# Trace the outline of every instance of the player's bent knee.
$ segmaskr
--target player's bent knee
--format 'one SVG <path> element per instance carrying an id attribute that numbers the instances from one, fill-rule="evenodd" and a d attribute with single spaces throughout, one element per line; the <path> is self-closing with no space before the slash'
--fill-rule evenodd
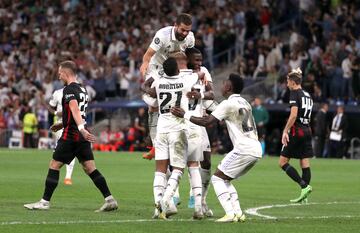
<path id="1" fill-rule="evenodd" d="M 59 161 L 57 161 L 53 159 L 50 161 L 49 168 L 55 170 L 60 170 L 60 169 L 63 165 L 63 163 Z"/>

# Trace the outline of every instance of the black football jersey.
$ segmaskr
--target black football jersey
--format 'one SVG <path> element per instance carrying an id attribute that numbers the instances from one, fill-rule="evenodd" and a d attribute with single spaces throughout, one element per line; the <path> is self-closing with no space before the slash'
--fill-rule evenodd
<path id="1" fill-rule="evenodd" d="M 310 122 L 313 105 L 313 101 L 309 93 L 301 89 L 297 89 L 297 90 L 290 91 L 290 97 L 289 104 L 290 102 L 290 107 L 294 106 L 298 107 L 298 111 L 295 126 L 302 127 L 308 127 L 310 126 Z"/>
<path id="2" fill-rule="evenodd" d="M 65 87 L 63 90 L 62 106 L 63 108 L 62 120 L 64 129 L 61 137 L 63 140 L 80 141 L 85 141 L 82 135 L 79 131 L 76 123 L 74 119 L 69 106 L 69 102 L 72 100 L 76 100 L 82 117 L 85 122 L 86 115 L 86 111 L 89 101 L 89 97 L 85 88 L 78 83 L 73 82 Z"/>

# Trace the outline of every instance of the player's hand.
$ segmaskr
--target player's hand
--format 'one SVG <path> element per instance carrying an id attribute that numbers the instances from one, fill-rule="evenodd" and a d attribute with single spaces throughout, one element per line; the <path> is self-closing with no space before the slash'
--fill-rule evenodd
<path id="1" fill-rule="evenodd" d="M 287 146 L 289 141 L 289 138 L 288 133 L 284 132 L 283 131 L 282 138 L 282 144 L 285 146 Z"/>
<path id="2" fill-rule="evenodd" d="M 146 63 L 142 63 L 142 65 L 140 67 L 140 72 L 143 78 L 144 77 L 145 77 L 146 72 L 148 67 L 148 63 L 144 62 Z"/>
<path id="3" fill-rule="evenodd" d="M 203 84 L 207 85 L 208 83 L 207 79 L 206 78 L 205 73 L 200 71 L 200 72 L 197 73 L 199 77 L 199 80 L 201 80 Z"/>
<path id="4" fill-rule="evenodd" d="M 63 128 L 63 124 L 61 123 L 56 123 L 50 126 L 50 130 L 53 132 L 56 132 Z"/>
<path id="5" fill-rule="evenodd" d="M 186 96 L 190 99 L 201 99 L 201 95 L 200 92 L 196 91 L 191 90 L 193 91 L 187 93 Z"/>
<path id="6" fill-rule="evenodd" d="M 85 139 L 86 140 L 92 143 L 96 142 L 96 138 L 93 134 L 89 133 L 86 129 L 83 129 L 80 131 L 83 136 Z"/>
<path id="7" fill-rule="evenodd" d="M 182 108 L 178 107 L 172 107 L 171 110 L 170 110 L 172 114 L 178 117 L 183 118 L 185 113 L 185 112 Z"/>
<path id="8" fill-rule="evenodd" d="M 145 92 L 147 94 L 151 97 L 156 98 L 157 97 L 155 88 L 147 88 Z"/>

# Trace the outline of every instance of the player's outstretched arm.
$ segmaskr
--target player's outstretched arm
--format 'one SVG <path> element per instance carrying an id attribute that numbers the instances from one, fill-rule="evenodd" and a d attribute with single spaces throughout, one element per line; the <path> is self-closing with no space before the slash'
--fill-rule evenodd
<path id="1" fill-rule="evenodd" d="M 81 113 L 78 106 L 78 102 L 74 99 L 72 100 L 70 100 L 69 103 L 70 110 L 75 121 L 77 125 L 79 130 L 85 139 L 90 142 L 93 143 L 96 141 L 96 137 L 92 134 L 87 131 L 84 127 L 86 123 L 83 119 L 81 115 Z"/>
<path id="2" fill-rule="evenodd" d="M 151 86 L 154 81 L 155 80 L 151 77 L 148 79 L 142 84 L 140 89 L 146 94 L 150 95 L 151 97 L 156 98 L 156 93 L 155 88 L 151 88 Z"/>
<path id="3" fill-rule="evenodd" d="M 191 121 L 193 123 L 205 127 L 217 122 L 219 120 L 212 115 L 208 115 L 203 117 L 199 117 L 191 116 L 191 112 L 187 112 L 187 113 L 181 108 L 177 107 L 173 107 L 172 109 L 171 107 L 171 113 L 176 116 L 182 118 L 184 118 Z"/>
<path id="4" fill-rule="evenodd" d="M 143 57 L 143 59 L 142 64 L 140 68 L 140 72 L 143 77 L 145 77 L 146 72 L 151 58 L 156 52 L 155 50 L 150 47 L 149 47 L 145 53 Z"/>

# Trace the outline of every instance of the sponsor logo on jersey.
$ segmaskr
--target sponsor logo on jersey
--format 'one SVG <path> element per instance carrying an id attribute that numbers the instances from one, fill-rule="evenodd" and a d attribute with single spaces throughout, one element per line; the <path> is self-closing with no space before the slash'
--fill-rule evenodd
<path id="1" fill-rule="evenodd" d="M 154 40 L 155 45 L 156 44 L 159 44 L 160 42 L 160 40 L 157 36 Z"/>
<path id="2" fill-rule="evenodd" d="M 66 94 L 65 97 L 67 99 L 71 97 L 74 97 L 76 95 L 72 94 Z"/>

